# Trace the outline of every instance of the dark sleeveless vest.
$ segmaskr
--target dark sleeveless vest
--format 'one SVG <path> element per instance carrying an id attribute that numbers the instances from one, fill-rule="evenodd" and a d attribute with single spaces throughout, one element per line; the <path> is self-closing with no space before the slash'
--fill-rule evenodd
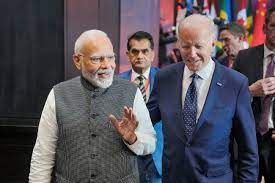
<path id="1" fill-rule="evenodd" d="M 115 115 L 119 121 L 122 119 L 124 106 L 133 107 L 134 100 L 137 89 L 136 86 L 127 81 L 115 77 L 112 85 L 108 89 L 98 88 L 94 88 L 91 84 L 81 77 L 77 77 L 54 86 L 54 90 L 56 106 L 56 113 L 58 128 L 58 139 L 56 151 L 56 182 L 63 183 L 85 183 L 89 182 L 100 183 L 139 183 L 138 170 L 136 156 L 124 143 L 121 137 L 113 126 L 108 117 L 111 114 Z"/>

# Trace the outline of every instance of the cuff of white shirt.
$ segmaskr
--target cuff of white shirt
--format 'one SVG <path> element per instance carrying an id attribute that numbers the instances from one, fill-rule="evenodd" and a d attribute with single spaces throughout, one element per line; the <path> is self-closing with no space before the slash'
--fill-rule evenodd
<path id="1" fill-rule="evenodd" d="M 152 141 L 150 138 L 146 138 L 144 139 L 145 134 L 141 134 L 137 132 L 135 132 L 137 137 L 137 139 L 135 143 L 131 144 L 131 145 L 124 141 L 124 142 L 130 150 L 136 154 L 137 155 L 143 155 L 152 154 L 154 152 L 156 143 L 156 139 L 152 139 Z M 153 142 L 142 142 L 145 140 L 151 141 Z M 149 148 L 148 149 L 148 146 L 153 146 Z M 146 145 L 147 147 L 145 147 Z"/>

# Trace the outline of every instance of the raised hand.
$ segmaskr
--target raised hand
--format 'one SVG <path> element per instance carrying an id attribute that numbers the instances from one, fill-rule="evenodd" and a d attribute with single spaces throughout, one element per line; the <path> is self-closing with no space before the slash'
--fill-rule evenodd
<path id="1" fill-rule="evenodd" d="M 127 108 L 129 107 L 124 106 L 124 112 L 123 117 L 121 121 L 118 121 L 114 115 L 110 114 L 109 118 L 116 129 L 125 141 L 130 145 L 136 142 L 137 138 L 136 134 L 134 132 L 138 125 L 138 122 L 134 113 L 133 112 L 132 108 Z"/>
<path id="2" fill-rule="evenodd" d="M 250 93 L 251 91 L 252 96 L 259 96 L 274 95 L 275 93 L 275 77 L 269 77 L 257 81 L 251 85 L 249 87 Z"/>

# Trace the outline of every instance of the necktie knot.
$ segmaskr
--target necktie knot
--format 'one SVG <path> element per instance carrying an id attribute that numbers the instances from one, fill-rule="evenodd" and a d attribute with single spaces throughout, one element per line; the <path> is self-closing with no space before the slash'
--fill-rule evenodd
<path id="1" fill-rule="evenodd" d="M 198 80 L 199 76 L 199 75 L 195 73 L 190 76 L 192 79 L 192 83 L 193 83 Z"/>
<path id="2" fill-rule="evenodd" d="M 144 76 L 143 75 L 139 75 L 137 78 L 139 82 L 139 85 L 142 85 L 143 84 Z"/>

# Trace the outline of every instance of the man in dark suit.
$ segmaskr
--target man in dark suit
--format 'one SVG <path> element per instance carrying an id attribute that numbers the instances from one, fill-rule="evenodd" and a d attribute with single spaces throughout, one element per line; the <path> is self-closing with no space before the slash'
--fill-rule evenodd
<path id="1" fill-rule="evenodd" d="M 252 102 L 252 107 L 256 123 L 257 136 L 259 153 L 259 166 L 260 164 L 259 181 L 263 175 L 266 183 L 275 183 L 275 133 L 274 129 L 275 115 L 275 107 L 274 103 L 275 85 L 274 69 L 275 37 L 275 7 L 269 9 L 266 15 L 265 23 L 263 27 L 263 30 L 266 35 L 265 43 L 261 45 L 244 50 L 240 51 L 238 55 L 235 63 L 233 68 L 247 76 L 249 81 L 249 88 L 250 92 L 253 97 Z"/>
<path id="2" fill-rule="evenodd" d="M 217 63 L 211 59 L 211 53 L 214 49 L 215 43 L 214 24 L 212 20 L 202 15 L 191 15 L 179 23 L 178 33 L 180 50 L 184 62 L 171 65 L 164 68 L 156 74 L 154 86 L 147 105 L 153 123 L 162 120 L 163 124 L 164 147 L 163 154 L 163 182 L 174 183 L 233 183 L 233 175 L 232 171 L 233 167 L 231 159 L 232 153 L 232 143 L 234 137 L 238 144 L 239 161 L 238 180 L 241 182 L 257 182 L 258 174 L 258 157 L 254 119 L 250 103 L 250 96 L 247 78 L 241 74 L 231 69 L 229 69 Z"/>
<path id="3" fill-rule="evenodd" d="M 131 63 L 132 69 L 131 69 L 118 75 L 122 78 L 132 81 L 138 85 L 144 97 L 145 102 L 147 102 L 153 87 L 155 75 L 159 69 L 150 65 L 154 59 L 154 44 L 152 36 L 147 32 L 142 31 L 138 31 L 132 35 L 128 38 L 126 55 L 127 54 L 129 62 Z M 153 126 L 157 134 L 157 144 L 155 152 L 151 155 L 144 156 L 138 158 L 139 169 L 140 173 L 140 181 L 143 183 L 161 183 L 162 167 L 161 162 L 162 158 L 163 142 L 162 128 L 162 124 L 163 123 L 159 122 Z M 142 79 L 142 81 L 139 80 Z"/>
<path id="4" fill-rule="evenodd" d="M 244 44 L 245 32 L 244 28 L 240 25 L 234 22 L 231 22 L 223 26 L 219 29 L 219 40 L 221 41 L 223 50 L 226 54 L 226 56 L 222 59 L 220 61 L 221 64 L 226 66 L 230 68 L 232 68 L 234 60 L 235 60 L 237 55 L 240 50 L 244 49 Z"/>

